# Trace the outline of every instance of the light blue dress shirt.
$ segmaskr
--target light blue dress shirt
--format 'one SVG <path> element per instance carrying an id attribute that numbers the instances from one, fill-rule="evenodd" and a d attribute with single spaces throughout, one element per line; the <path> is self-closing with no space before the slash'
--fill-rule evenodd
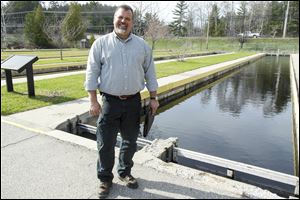
<path id="1" fill-rule="evenodd" d="M 114 31 L 97 39 L 93 44 L 90 50 L 87 63 L 85 87 L 86 91 L 91 91 L 99 89 L 102 92 L 117 96 L 124 95 L 131 95 L 141 91 L 146 86 L 149 91 L 156 91 L 158 87 L 155 71 L 154 63 L 151 50 L 150 48 L 143 39 L 131 33 L 129 37 L 125 40 L 120 39 Z"/>

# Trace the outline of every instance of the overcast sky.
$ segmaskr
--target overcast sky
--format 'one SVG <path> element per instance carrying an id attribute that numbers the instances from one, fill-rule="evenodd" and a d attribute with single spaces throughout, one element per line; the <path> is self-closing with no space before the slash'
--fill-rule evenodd
<path id="1" fill-rule="evenodd" d="M 174 16 L 172 12 L 173 12 L 176 7 L 176 4 L 180 2 L 178 1 L 99 1 L 99 3 L 113 6 L 115 5 L 117 6 L 122 4 L 126 4 L 130 6 L 134 9 L 139 5 L 142 3 L 142 8 L 147 8 L 147 12 L 151 11 L 151 10 L 156 13 L 158 13 L 159 18 L 163 21 L 167 23 L 169 23 L 174 20 L 173 19 Z M 191 2 L 199 4 L 204 4 L 209 1 L 187 1 L 185 2 L 189 4 Z M 49 1 L 42 1 L 42 2 L 46 7 L 49 5 Z M 90 1 L 75 1 L 81 4 L 85 4 Z M 0 1 L 6 3 L 8 2 L 6 1 Z M 69 3 L 73 1 L 65 1 Z"/>
<path id="2" fill-rule="evenodd" d="M 99 3 L 113 6 L 117 6 L 122 4 L 126 4 L 130 6 L 134 9 L 135 9 L 135 7 L 139 5 L 140 6 L 142 2 L 142 7 L 148 9 L 147 11 L 152 8 L 154 12 L 158 13 L 160 19 L 164 21 L 165 22 L 169 22 L 173 21 L 173 15 L 172 11 L 175 9 L 176 5 L 179 1 L 104 1 L 100 1 Z M 76 1 L 81 4 L 85 4 L 89 1 Z M 49 2 L 50 1 L 41 1 L 46 5 L 44 6 L 48 6 Z"/>
<path id="3" fill-rule="evenodd" d="M 169 22 L 173 20 L 173 14 L 172 12 L 175 8 L 178 1 L 145 1 L 143 2 L 142 2 L 142 6 L 151 9 L 149 6 L 157 12 L 161 20 L 166 21 L 164 22 Z M 117 5 L 126 4 L 134 8 L 136 7 L 134 6 L 141 5 L 138 3 L 142 1 L 140 1 L 101 1 L 100 4 Z"/>

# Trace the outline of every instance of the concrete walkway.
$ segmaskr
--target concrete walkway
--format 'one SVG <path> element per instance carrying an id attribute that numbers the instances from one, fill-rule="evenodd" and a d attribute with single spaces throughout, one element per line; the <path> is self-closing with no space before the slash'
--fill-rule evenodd
<path id="1" fill-rule="evenodd" d="M 36 133 L 36 131 L 7 122 L 5 118 L 1 117 L 1 199 L 4 198 L 22 199 L 31 198 L 37 199 L 42 198 L 48 198 L 59 199 L 63 198 L 74 199 L 97 199 L 98 180 L 96 177 L 96 161 L 97 157 L 96 144 L 94 141 L 84 141 L 91 144 L 89 148 L 82 145 L 77 145 L 71 140 L 88 140 L 83 138 L 69 138 L 70 142 L 63 141 L 47 134 Z M 121 181 L 116 178 L 113 181 L 113 187 L 109 196 L 112 199 L 161 199 L 172 198 L 176 199 L 195 198 L 200 199 L 204 198 L 215 199 L 244 198 L 277 198 L 279 197 L 267 191 L 248 185 L 202 172 L 195 172 L 189 169 L 180 169 L 175 166 L 176 170 L 189 171 L 189 174 L 194 173 L 200 173 L 202 180 L 198 181 L 169 173 L 159 171 L 150 167 L 145 167 L 136 160 L 143 155 L 135 155 L 135 163 L 132 174 L 136 177 L 139 183 L 139 188 L 135 190 L 127 188 Z M 170 164 L 163 163 L 166 167 L 171 168 Z M 116 168 L 113 171 L 116 176 Z"/>
<path id="2" fill-rule="evenodd" d="M 91 140 L 54 129 L 60 124 L 77 115 L 87 114 L 89 107 L 88 97 L 77 100 L 1 117 L 1 198 L 97 198 L 98 180 L 96 176 L 96 167 L 97 151 L 96 142 Z M 210 198 L 214 199 L 241 198 L 272 198 L 279 199 L 280 197 L 273 193 L 254 186 L 179 165 L 172 163 L 166 163 L 157 158 L 146 149 L 151 147 L 147 146 L 135 154 L 134 159 L 135 164 L 131 173 L 137 178 L 140 186 L 137 190 L 127 189 L 116 177 L 109 198 L 142 198 L 153 199 L 176 198 Z M 252 58 L 250 55 L 249 57 L 228 62 L 164 78 L 159 80 L 159 85 L 163 86 L 213 70 Z M 116 148 L 116 164 L 117 162 L 118 148 Z M 117 176 L 115 168 L 114 175 Z"/>

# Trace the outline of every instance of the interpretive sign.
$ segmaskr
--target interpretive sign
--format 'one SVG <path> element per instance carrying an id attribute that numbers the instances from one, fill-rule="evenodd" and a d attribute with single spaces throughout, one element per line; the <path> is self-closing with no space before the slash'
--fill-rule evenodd
<path id="1" fill-rule="evenodd" d="M 28 96 L 35 96 L 33 73 L 33 71 L 32 64 L 38 60 L 38 57 L 33 55 L 14 55 L 1 62 L 1 69 L 5 70 L 6 81 L 7 89 L 8 92 L 12 92 L 13 90 L 12 75 L 11 71 L 16 71 L 19 73 L 26 69 L 27 82 L 28 92 Z"/>

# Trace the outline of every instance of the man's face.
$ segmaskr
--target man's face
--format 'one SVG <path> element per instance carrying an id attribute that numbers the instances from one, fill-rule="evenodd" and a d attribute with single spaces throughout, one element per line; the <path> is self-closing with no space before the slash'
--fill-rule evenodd
<path id="1" fill-rule="evenodd" d="M 123 39 L 126 39 L 131 31 L 133 26 L 133 23 L 132 14 L 130 10 L 126 11 L 124 9 L 120 8 L 121 9 L 118 9 L 114 16 L 114 29 L 118 36 L 119 36 Z"/>

